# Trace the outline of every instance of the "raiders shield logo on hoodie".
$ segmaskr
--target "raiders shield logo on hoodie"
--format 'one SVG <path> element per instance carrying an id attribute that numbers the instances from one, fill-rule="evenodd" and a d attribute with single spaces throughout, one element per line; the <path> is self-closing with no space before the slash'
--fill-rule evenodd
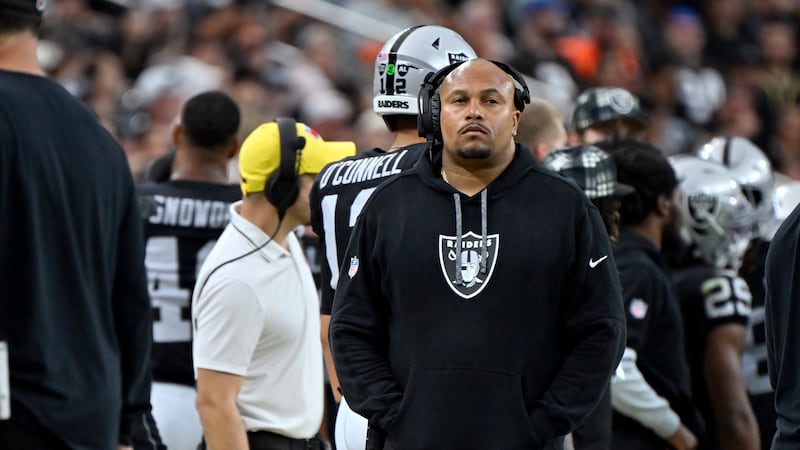
<path id="1" fill-rule="evenodd" d="M 461 235 L 461 248 L 457 250 L 457 236 L 439 235 L 439 260 L 443 275 L 451 289 L 457 294 L 465 299 L 471 299 L 480 293 L 486 286 L 491 278 L 499 248 L 499 234 L 486 235 L 485 247 L 481 236 L 471 232 Z"/>

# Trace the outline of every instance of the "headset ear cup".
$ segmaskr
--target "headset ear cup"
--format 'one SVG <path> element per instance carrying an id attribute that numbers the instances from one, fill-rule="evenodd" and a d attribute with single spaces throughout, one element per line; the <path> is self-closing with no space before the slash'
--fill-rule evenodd
<path id="1" fill-rule="evenodd" d="M 426 77 L 420 92 L 418 99 L 419 114 L 417 119 L 419 136 L 430 140 L 433 138 L 432 131 L 431 117 L 430 113 L 431 107 L 431 97 L 437 87 L 432 82 L 432 78 L 436 73 L 429 73 Z"/>
<path id="2" fill-rule="evenodd" d="M 269 202 L 275 206 L 281 216 L 295 203 L 299 195 L 299 187 L 297 178 L 293 178 L 287 179 L 276 175 L 277 172 L 271 175 L 267 182 L 267 186 L 265 190 L 265 194 Z"/>
<path id="3" fill-rule="evenodd" d="M 441 103 L 439 94 L 436 92 L 430 97 L 430 110 L 429 114 L 430 122 L 430 135 L 435 139 L 441 140 L 442 139 L 440 127 L 440 111 Z"/>
<path id="4" fill-rule="evenodd" d="M 280 156 L 279 167 L 266 179 L 264 193 L 268 201 L 278 209 L 279 217 L 282 221 L 286 211 L 295 203 L 299 195 L 299 177 L 296 169 L 296 165 L 298 156 L 297 152 L 305 146 L 305 140 L 301 145 L 297 135 L 296 123 L 294 119 L 280 117 L 275 119 L 278 125 L 280 141 Z"/>
<path id="5" fill-rule="evenodd" d="M 515 88 L 514 95 L 514 102 L 516 109 L 520 111 L 521 112 L 524 110 L 526 102 L 523 99 L 523 94 L 521 90 L 517 88 Z"/>

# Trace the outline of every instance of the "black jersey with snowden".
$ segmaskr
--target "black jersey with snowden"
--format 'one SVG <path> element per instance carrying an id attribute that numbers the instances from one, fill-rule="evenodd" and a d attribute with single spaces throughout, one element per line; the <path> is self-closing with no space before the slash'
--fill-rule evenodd
<path id="1" fill-rule="evenodd" d="M 111 449 L 149 407 L 150 379 L 150 308 L 146 290 L 141 220 L 132 179 L 124 152 L 97 120 L 96 115 L 60 85 L 44 77 L 0 70 L 0 287 L 0 341 L 8 341 L 12 421 L 31 416 L 37 423 L 31 429 L 45 428 L 68 447 L 78 449 Z"/>
<path id="2" fill-rule="evenodd" d="M 191 296 L 195 285 L 197 272 L 219 236 L 229 222 L 229 205 L 241 198 L 241 191 L 238 185 L 227 185 L 181 180 L 173 180 L 161 183 L 145 183 L 137 187 L 144 223 L 146 245 L 145 262 L 148 278 L 148 286 L 153 308 L 153 373 L 155 381 L 170 382 L 188 385 L 194 385 L 191 346 Z"/>
<path id="3" fill-rule="evenodd" d="M 684 350 L 684 329 L 680 305 L 673 292 L 664 261 L 657 248 L 643 236 L 623 229 L 614 251 L 622 288 L 627 320 L 627 346 L 637 352 L 637 366 L 648 384 L 661 396 L 665 398 L 684 424 L 702 441 L 705 426 L 692 400 L 688 363 Z M 627 436 L 639 436 L 643 448 L 663 448 L 668 444 L 635 420 L 614 411 L 614 429 Z"/>
<path id="4" fill-rule="evenodd" d="M 717 448 L 713 410 L 708 393 L 707 384 L 715 380 L 706 380 L 704 367 L 709 334 L 716 328 L 733 324 L 737 324 L 744 327 L 748 324 L 751 308 L 751 296 L 747 283 L 732 271 L 719 269 L 697 263 L 673 271 L 671 275 L 674 291 L 680 303 L 684 324 L 686 353 L 689 365 L 693 399 L 705 420 L 707 437 L 713 448 Z"/>
<path id="5" fill-rule="evenodd" d="M 377 187 L 389 177 L 412 168 L 428 145 L 424 143 L 408 146 L 392 152 L 376 148 L 330 164 L 323 169 L 317 177 L 310 193 L 311 217 L 311 226 L 320 239 L 321 265 L 321 314 L 330 314 L 341 261 L 357 218 L 368 199 Z"/>
<path id="6" fill-rule="evenodd" d="M 528 149 L 518 144 L 513 161 L 482 193 L 469 197 L 453 189 L 439 175 L 442 156 L 422 156 L 415 167 L 378 187 L 358 220 L 344 258 L 332 310 L 331 333 L 332 350 L 343 391 L 353 409 L 387 432 L 387 439 L 393 448 L 426 448 L 449 449 L 479 448 L 538 449 L 572 429 L 593 411 L 624 349 L 625 328 L 619 283 L 606 231 L 597 210 L 576 186 L 555 173 L 536 167 Z"/>

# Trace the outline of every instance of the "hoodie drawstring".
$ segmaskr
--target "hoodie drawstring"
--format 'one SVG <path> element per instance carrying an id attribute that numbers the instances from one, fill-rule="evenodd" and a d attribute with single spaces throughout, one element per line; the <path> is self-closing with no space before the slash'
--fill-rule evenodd
<path id="1" fill-rule="evenodd" d="M 456 220 L 456 251 L 455 266 L 456 284 L 463 284 L 460 264 L 461 257 L 460 257 L 462 241 L 462 215 L 460 197 L 459 193 L 454 193 L 453 196 L 455 204 Z"/>
<path id="2" fill-rule="evenodd" d="M 484 189 L 481 194 L 481 218 L 482 240 L 482 250 L 480 264 L 480 271 L 485 274 L 487 270 L 488 251 L 487 244 L 487 227 L 488 217 L 487 198 L 487 189 Z"/>
<path id="3" fill-rule="evenodd" d="M 488 199 L 487 188 L 481 192 L 481 244 L 480 272 L 485 274 L 487 271 L 487 261 L 489 257 L 488 246 L 488 216 L 487 197 Z M 456 247 L 455 270 L 456 284 L 463 285 L 463 278 L 461 272 L 461 257 L 460 257 L 462 245 L 462 211 L 460 197 L 460 193 L 454 193 L 453 197 L 455 205 L 456 221 Z"/>

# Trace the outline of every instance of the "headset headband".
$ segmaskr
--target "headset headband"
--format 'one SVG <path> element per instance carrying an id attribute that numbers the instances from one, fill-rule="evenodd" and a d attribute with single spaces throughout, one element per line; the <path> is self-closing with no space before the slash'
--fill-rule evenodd
<path id="1" fill-rule="evenodd" d="M 439 120 L 440 99 L 437 91 L 446 77 L 467 60 L 448 65 L 437 71 L 427 74 L 423 83 L 418 99 L 419 108 L 418 125 L 418 134 L 430 141 L 440 139 Z M 488 60 L 513 78 L 520 87 L 514 86 L 514 106 L 520 112 L 524 111 L 526 104 L 530 103 L 531 98 L 529 89 L 522 75 L 509 65 L 498 61 Z"/>

